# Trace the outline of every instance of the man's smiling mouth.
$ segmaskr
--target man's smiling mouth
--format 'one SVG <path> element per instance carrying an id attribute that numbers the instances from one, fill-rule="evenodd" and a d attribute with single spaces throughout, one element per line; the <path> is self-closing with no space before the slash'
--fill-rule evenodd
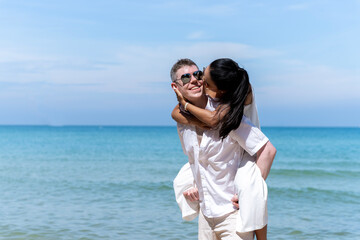
<path id="1" fill-rule="evenodd" d="M 199 86 L 196 86 L 192 88 L 189 90 L 194 90 L 200 88 Z"/>

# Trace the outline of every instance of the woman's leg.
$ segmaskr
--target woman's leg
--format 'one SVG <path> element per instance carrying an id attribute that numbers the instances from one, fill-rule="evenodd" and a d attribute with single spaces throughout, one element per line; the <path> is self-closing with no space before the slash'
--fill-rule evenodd
<path id="1" fill-rule="evenodd" d="M 255 230 L 256 239 L 259 240 L 266 240 L 267 238 L 267 225 L 261 229 Z"/>

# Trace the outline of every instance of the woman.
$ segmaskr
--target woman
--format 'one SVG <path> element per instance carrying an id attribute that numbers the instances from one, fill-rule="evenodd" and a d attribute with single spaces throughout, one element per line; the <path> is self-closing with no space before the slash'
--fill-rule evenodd
<path id="1" fill-rule="evenodd" d="M 251 103 L 252 99 L 251 88 L 248 75 L 246 71 L 238 66 L 237 63 L 230 59 L 218 59 L 211 63 L 204 71 L 203 79 L 208 95 L 212 97 L 209 100 L 208 104 L 212 105 L 215 110 L 211 111 L 200 108 L 186 101 L 178 90 L 175 89 L 179 101 L 185 110 L 189 112 L 199 120 L 209 126 L 218 130 L 218 135 L 222 140 L 226 140 L 232 130 L 239 128 L 242 119 L 245 103 Z M 239 193 L 239 202 L 241 215 L 240 228 L 245 232 L 256 230 L 255 233 L 258 239 L 266 239 L 266 225 L 263 223 L 267 221 L 266 200 L 261 193 L 267 193 L 266 185 L 261 178 L 260 171 L 254 163 L 255 159 L 245 153 L 236 177 L 241 184 L 237 186 L 237 193 Z M 180 114 L 179 111 L 173 110 L 173 118 L 180 123 L 187 123 L 183 120 L 185 115 Z M 200 143 L 201 141 L 201 134 L 197 130 Z M 264 173 L 265 179 L 268 173 Z M 256 200 L 260 197 L 260 201 Z"/>

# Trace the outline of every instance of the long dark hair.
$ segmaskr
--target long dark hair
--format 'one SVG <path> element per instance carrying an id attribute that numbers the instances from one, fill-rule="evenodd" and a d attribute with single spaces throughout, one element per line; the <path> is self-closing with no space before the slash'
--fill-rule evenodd
<path id="1" fill-rule="evenodd" d="M 223 139 L 234 129 L 238 128 L 241 122 L 243 116 L 244 106 L 245 101 L 250 87 L 249 78 L 248 74 L 246 70 L 238 66 L 236 62 L 231 59 L 227 58 L 224 58 L 213 61 L 209 66 L 211 79 L 214 82 L 218 89 L 224 91 L 220 98 L 220 103 L 221 105 L 219 113 L 226 109 L 228 112 L 220 119 L 219 124 L 220 129 L 219 132 L 219 136 Z"/>

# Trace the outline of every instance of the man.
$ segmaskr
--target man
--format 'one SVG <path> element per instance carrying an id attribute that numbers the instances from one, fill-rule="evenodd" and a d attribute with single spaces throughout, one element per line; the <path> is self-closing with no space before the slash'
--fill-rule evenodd
<path id="1" fill-rule="evenodd" d="M 234 183 L 237 169 L 240 164 L 240 158 L 244 158 L 250 154 L 256 154 L 257 158 L 257 164 L 261 170 L 261 175 L 266 179 L 276 152 L 276 150 L 261 131 L 255 127 L 244 117 L 238 129 L 234 130 L 231 134 L 222 141 L 218 139 L 216 130 L 206 130 L 200 129 L 203 125 L 197 119 L 186 117 L 177 120 L 183 123 L 192 123 L 199 127 L 195 127 L 190 125 L 178 124 L 178 131 L 184 152 L 188 156 L 190 165 L 197 188 L 193 187 L 182 194 L 191 202 L 199 201 L 200 205 L 199 222 L 199 239 L 253 239 L 253 231 L 247 232 L 245 226 L 242 232 L 237 232 L 237 224 L 246 224 L 243 219 L 239 221 L 238 211 L 235 211 L 231 202 L 231 198 L 234 193 Z M 195 106 L 212 110 L 211 102 L 204 93 L 199 70 L 195 63 L 189 59 L 181 59 L 171 68 L 172 88 L 179 90 L 184 97 Z M 246 174 L 245 167 L 240 169 Z M 254 151 L 250 149 L 249 143 L 252 143 L 251 147 Z"/>

